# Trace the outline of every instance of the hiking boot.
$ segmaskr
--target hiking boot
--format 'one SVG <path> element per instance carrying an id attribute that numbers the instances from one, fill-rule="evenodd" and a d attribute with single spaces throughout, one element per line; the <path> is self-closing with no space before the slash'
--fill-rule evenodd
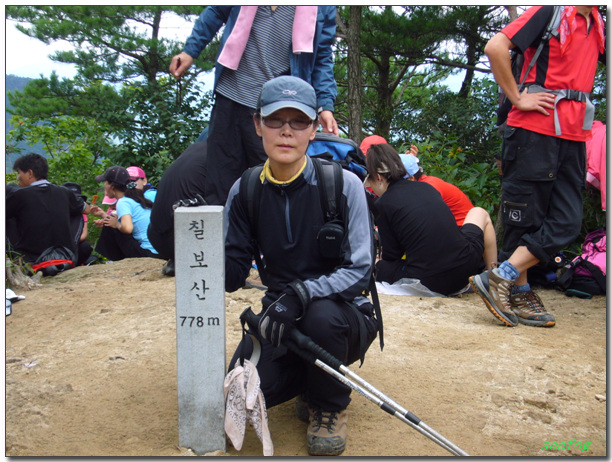
<path id="1" fill-rule="evenodd" d="M 318 409 L 313 411 L 309 426 L 307 432 L 307 443 L 309 455 L 328 456 L 339 455 L 345 450 L 347 434 L 347 426 L 348 414 L 346 410 L 338 411 L 326 411 Z"/>
<path id="2" fill-rule="evenodd" d="M 534 291 L 531 290 L 527 292 L 519 292 L 511 295 L 511 302 L 513 311 L 517 316 L 518 322 L 529 326 L 544 327 L 553 327 L 555 324 L 555 320 L 554 316 L 546 311 L 540 298 Z"/>
<path id="3" fill-rule="evenodd" d="M 476 275 L 469 278 L 470 283 L 475 292 L 482 298 L 490 312 L 507 326 L 514 327 L 518 325 L 518 321 L 517 317 L 513 311 L 510 299 L 511 289 L 515 282 L 504 278 L 499 275 L 499 270 L 496 268 L 487 272 Z"/>
<path id="4" fill-rule="evenodd" d="M 309 423 L 310 421 L 311 412 L 305 399 L 303 394 L 296 396 L 295 407 L 297 418 L 305 423 Z"/>
<path id="5" fill-rule="evenodd" d="M 163 275 L 172 277 L 175 276 L 175 267 L 174 260 L 170 258 L 162 268 L 162 273 Z"/>

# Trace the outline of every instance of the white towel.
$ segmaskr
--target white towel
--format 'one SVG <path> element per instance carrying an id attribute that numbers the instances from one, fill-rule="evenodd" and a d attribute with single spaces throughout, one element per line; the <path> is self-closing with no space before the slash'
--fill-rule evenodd
<path id="1" fill-rule="evenodd" d="M 250 422 L 263 446 L 263 456 L 273 456 L 273 445 L 269 430 L 265 400 L 260 389 L 260 380 L 256 367 L 249 361 L 245 359 L 243 367 L 237 362 L 233 370 L 229 372 L 224 381 L 224 391 L 226 404 L 225 425 L 225 431 L 236 450 L 241 451 L 246 429 L 246 421 Z"/>

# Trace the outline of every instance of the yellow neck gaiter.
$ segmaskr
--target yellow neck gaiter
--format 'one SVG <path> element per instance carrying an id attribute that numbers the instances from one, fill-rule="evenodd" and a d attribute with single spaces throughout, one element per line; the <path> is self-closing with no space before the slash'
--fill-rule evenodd
<path id="1" fill-rule="evenodd" d="M 269 181 L 274 184 L 281 185 L 285 185 L 290 183 L 296 179 L 303 171 L 307 163 L 306 157 L 304 157 L 304 162 L 302 166 L 299 170 L 293 177 L 286 181 L 277 180 L 277 179 L 273 177 L 269 164 L 269 158 L 265 163 L 263 167 L 262 171 L 260 175 L 260 181 L 263 183 L 266 178 Z"/>

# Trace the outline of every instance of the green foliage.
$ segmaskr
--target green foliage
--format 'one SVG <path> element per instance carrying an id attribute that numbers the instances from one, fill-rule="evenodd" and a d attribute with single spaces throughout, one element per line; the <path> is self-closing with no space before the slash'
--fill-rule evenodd
<path id="1" fill-rule="evenodd" d="M 73 51 L 56 53 L 52 59 L 77 65 L 77 76 L 73 79 L 60 79 L 54 74 L 30 82 L 22 92 L 10 92 L 9 97 L 13 110 L 27 128 L 38 127 L 29 136 L 18 130 L 8 140 L 8 152 L 14 150 L 16 137 L 47 141 L 45 150 L 53 157 L 54 150 L 66 156 L 66 164 L 76 161 L 74 171 L 84 166 L 84 155 L 91 163 L 85 171 L 97 174 L 108 164 L 137 165 L 143 168 L 152 182 L 157 182 L 170 163 L 194 141 L 205 127 L 210 101 L 196 77 L 202 70 L 212 68 L 216 47 L 213 43 L 187 74 L 178 83 L 168 72 L 171 57 L 182 49 L 182 43 L 160 37 L 160 30 L 169 14 L 189 19 L 200 13 L 203 7 L 121 6 L 7 6 L 7 17 L 26 23 L 18 26 L 21 31 L 46 43 L 58 40 L 70 42 L 74 47 Z M 68 134 L 64 124 L 71 123 L 72 134 Z M 57 165 L 64 172 L 68 166 Z M 98 136 L 92 136 L 93 129 Z"/>
<path id="2" fill-rule="evenodd" d="M 607 125 L 607 74 L 606 66 L 599 63 L 597 73 L 595 79 L 593 90 L 591 94 L 591 99 L 595 106 L 595 120 L 601 121 Z"/>
<path id="3" fill-rule="evenodd" d="M 13 116 L 12 125 L 18 127 L 8 133 L 7 140 L 10 144 L 25 141 L 30 145 L 41 144 L 48 157 L 49 167 L 49 181 L 58 184 L 71 181 L 81 184 L 83 194 L 90 196 L 100 188 L 99 184 L 95 182 L 95 176 L 111 164 L 106 157 L 113 148 L 109 138 L 109 132 L 94 119 L 81 117 L 60 116 L 42 121 L 36 121 L 18 116 Z"/>
<path id="4" fill-rule="evenodd" d="M 121 87 L 121 98 L 126 107 L 125 113 L 137 115 L 124 123 L 113 135 L 120 141 L 114 153 L 108 157 L 116 163 L 124 166 L 137 165 L 144 169 L 152 183 L 157 183 L 165 170 L 199 135 L 206 125 L 206 115 L 210 102 L 209 95 L 204 93 L 202 84 L 195 81 L 191 83 L 188 91 L 175 81 L 173 77 L 163 76 L 154 83 L 132 82 Z"/>
<path id="5" fill-rule="evenodd" d="M 405 113 L 401 112 L 398 116 L 398 123 L 403 126 L 395 131 L 399 139 L 412 140 L 413 145 L 428 139 L 433 139 L 440 143 L 445 143 L 451 140 L 464 150 L 472 153 L 467 163 L 480 162 L 490 162 L 494 154 L 499 151 L 501 142 L 495 127 L 495 113 L 497 101 L 497 86 L 494 81 L 485 78 L 474 81 L 468 98 L 463 98 L 445 88 L 441 88 L 434 92 L 425 101 L 418 101 Z"/>
<path id="6" fill-rule="evenodd" d="M 75 51 L 56 52 L 52 59 L 65 63 L 73 63 L 77 66 L 79 77 L 85 80 L 103 80 L 109 82 L 120 82 L 144 77 L 149 81 L 155 80 L 158 73 L 168 69 L 171 57 L 178 52 L 181 45 L 174 40 L 159 37 L 160 28 L 164 19 L 170 15 L 177 15 L 187 19 L 195 17 L 202 11 L 202 6 L 185 6 L 121 5 L 63 5 L 61 6 L 7 6 L 6 11 L 7 18 L 17 20 L 28 25 L 18 24 L 17 28 L 27 35 L 48 44 L 61 39 L 74 45 Z"/>
<path id="7" fill-rule="evenodd" d="M 500 197 L 500 180 L 496 163 L 491 160 L 487 162 L 473 162 L 474 154 L 468 151 L 464 151 L 454 139 L 428 139 L 421 143 L 414 143 L 419 149 L 419 165 L 423 168 L 424 174 L 438 177 L 458 187 L 468 196 L 474 205 L 484 208 L 494 218 L 498 212 Z M 400 146 L 399 152 L 404 152 L 410 149 L 410 144 Z"/>

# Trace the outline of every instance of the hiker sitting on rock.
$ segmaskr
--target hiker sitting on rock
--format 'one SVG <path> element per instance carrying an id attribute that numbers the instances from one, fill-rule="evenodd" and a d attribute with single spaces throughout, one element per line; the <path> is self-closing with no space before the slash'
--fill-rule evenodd
<path id="1" fill-rule="evenodd" d="M 225 266 L 226 290 L 232 292 L 243 287 L 254 257 L 260 255 L 266 265 L 257 265 L 267 290 L 262 300 L 262 315 L 257 332 L 250 332 L 261 342 L 262 350 L 257 367 L 266 404 L 271 407 L 296 397 L 298 417 L 308 422 L 307 447 L 310 455 L 338 455 L 344 451 L 347 437 L 347 411 L 351 389 L 314 365 L 306 362 L 285 348 L 283 340 L 291 329 L 297 328 L 346 365 L 364 356 L 367 348 L 376 336 L 378 323 L 373 314 L 373 305 L 362 294 L 369 284 L 372 268 L 372 236 L 366 199 L 358 176 L 341 169 L 343 186 L 338 210 L 344 237 L 338 241 L 338 258 L 325 257 L 316 236 L 326 222 L 321 201 L 314 159 L 307 156 L 306 151 L 318 127 L 316 94 L 311 86 L 297 77 L 281 76 L 266 83 L 263 87 L 254 118 L 255 128 L 262 140 L 268 159 L 263 167 L 256 167 L 255 187 L 259 200 L 255 200 L 252 217 L 240 190 L 250 183 L 244 180 L 249 171 L 232 186 L 225 209 L 226 236 L 225 245 Z M 253 346 L 248 335 L 244 341 L 248 357 Z M 241 351 L 242 342 L 229 365 L 232 370 Z"/>
<path id="2" fill-rule="evenodd" d="M 88 213 L 89 208 L 83 199 L 64 187 L 50 183 L 47 179 L 48 171 L 48 161 L 40 154 L 30 153 L 17 159 L 14 164 L 19 187 L 6 195 L 6 218 L 11 224 L 7 233 L 7 252 L 14 257 L 22 256 L 25 262 L 34 263 L 47 250 L 53 247 L 60 247 L 68 249 L 74 258 L 73 263 L 76 263 L 77 244 L 82 232 L 71 229 L 71 220 L 80 220 L 83 213 Z"/>

